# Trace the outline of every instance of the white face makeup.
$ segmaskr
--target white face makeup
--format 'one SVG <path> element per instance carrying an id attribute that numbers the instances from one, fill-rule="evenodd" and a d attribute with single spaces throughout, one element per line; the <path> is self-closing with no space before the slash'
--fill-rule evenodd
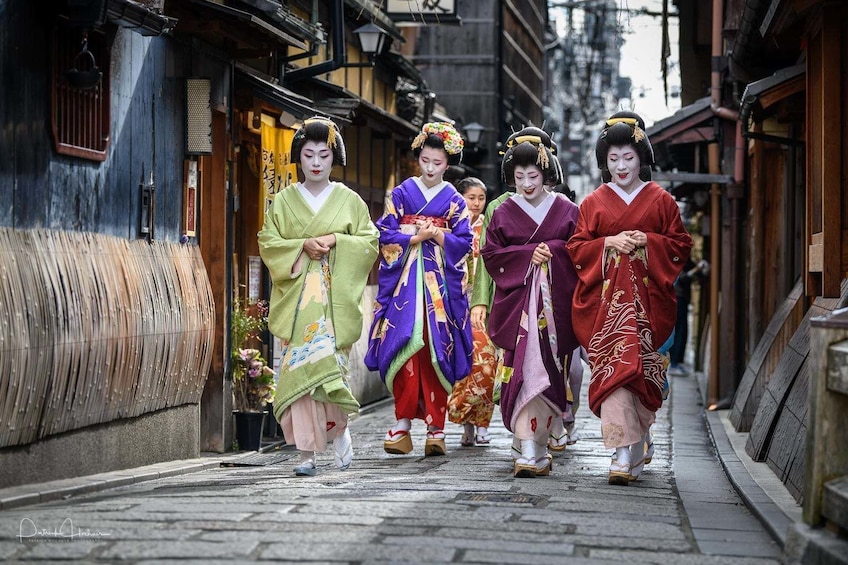
<path id="1" fill-rule="evenodd" d="M 326 142 L 307 141 L 302 148 L 300 155 L 300 164 L 305 178 L 304 185 L 308 187 L 315 187 L 322 188 L 328 184 L 333 164 L 333 154 Z"/>
<path id="2" fill-rule="evenodd" d="M 612 181 L 620 187 L 626 192 L 629 193 L 642 184 L 639 174 L 641 163 L 638 153 L 633 145 L 626 145 L 622 146 L 611 146 L 607 155 L 607 167 L 612 177 Z"/>
<path id="3" fill-rule="evenodd" d="M 430 189 L 443 181 L 443 176 L 449 165 L 446 151 L 424 145 L 419 155 L 418 161 L 421 172 L 421 182 Z"/>
<path id="4" fill-rule="evenodd" d="M 534 206 L 538 205 L 548 193 L 544 188 L 544 174 L 538 166 L 532 165 L 530 166 L 516 166 L 514 170 L 514 177 L 516 193 L 521 195 L 529 203 Z"/>

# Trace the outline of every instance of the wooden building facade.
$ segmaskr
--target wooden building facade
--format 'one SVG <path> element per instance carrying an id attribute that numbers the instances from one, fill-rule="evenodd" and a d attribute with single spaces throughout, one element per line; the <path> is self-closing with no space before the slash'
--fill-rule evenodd
<path id="1" fill-rule="evenodd" d="M 266 205 L 282 182 L 294 180 L 295 170 L 284 162 L 276 184 L 267 182 L 268 164 L 262 152 L 272 146 L 282 158 L 287 157 L 291 135 L 306 117 L 329 116 L 341 125 L 348 152 L 348 166 L 333 174 L 363 195 L 375 218 L 382 214 L 383 199 L 410 161 L 409 143 L 421 125 L 398 116 L 396 88 L 400 80 L 420 90 L 421 75 L 396 50 L 402 34 L 376 4 L 359 0 L 300 0 L 283 3 L 272 0 L 110 0 L 30 2 L 0 2 L 0 71 L 5 78 L 0 88 L 0 239 L 0 476 L 0 486 L 83 475 L 233 449 L 229 322 L 233 298 L 265 298 L 270 291 L 255 242 Z M 353 30 L 373 20 L 387 37 L 373 63 L 361 52 Z M 386 394 L 377 376 L 361 370 L 353 376 L 353 391 L 365 402 Z M 97 452 L 97 457 L 69 457 L 80 450 Z M 273 340 L 266 336 L 267 359 L 274 356 Z M 365 312 L 370 311 L 372 285 L 363 300 Z M 410 115 L 425 117 L 423 106 Z"/>
<path id="2" fill-rule="evenodd" d="M 704 0 L 679 3 L 684 109 L 648 129 L 662 167 L 678 167 L 676 193 L 704 216 L 704 231 L 712 260 L 709 348 L 703 353 L 709 381 L 708 400 L 717 409 L 728 408 L 735 430 L 748 434 L 746 452 L 753 460 L 766 462 L 800 504 L 809 495 L 805 486 L 806 464 L 815 447 L 807 443 L 811 405 L 808 390 L 823 378 L 812 361 L 824 354 L 810 349 L 811 320 L 848 305 L 848 192 L 844 182 L 848 169 L 848 150 L 841 133 L 848 123 L 848 89 L 844 80 L 848 66 L 848 7 L 842 2 L 823 0 Z M 704 22 L 712 21 L 708 34 Z"/>
<path id="3" fill-rule="evenodd" d="M 465 172 L 481 177 L 491 192 L 501 193 L 499 143 L 505 141 L 509 134 L 531 123 L 540 127 L 543 122 L 543 98 L 546 86 L 545 35 L 548 28 L 548 6 L 545 0 L 456 0 L 456 13 L 463 25 L 431 25 L 402 28 L 407 41 L 401 50 L 419 69 L 431 91 L 438 93 L 439 99 L 455 115 L 460 132 L 470 123 L 484 126 L 479 143 L 471 145 L 464 152 Z"/>

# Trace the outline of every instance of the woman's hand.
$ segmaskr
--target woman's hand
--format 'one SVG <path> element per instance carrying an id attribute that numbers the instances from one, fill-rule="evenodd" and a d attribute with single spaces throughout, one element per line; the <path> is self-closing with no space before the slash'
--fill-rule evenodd
<path id="1" fill-rule="evenodd" d="M 625 232 L 631 237 L 637 247 L 645 247 L 647 244 L 647 236 L 644 232 L 637 230 L 633 230 L 629 232 Z"/>
<path id="2" fill-rule="evenodd" d="M 319 242 L 325 246 L 329 249 L 335 247 L 336 243 L 336 235 L 331 233 L 326 235 L 314 238 Z"/>
<path id="3" fill-rule="evenodd" d="M 617 235 L 613 236 L 608 236 L 605 238 L 604 245 L 605 249 L 615 249 L 621 253 L 630 254 L 637 246 L 636 241 L 632 235 L 634 231 L 624 231 Z"/>
<path id="4" fill-rule="evenodd" d="M 318 238 L 310 238 L 305 241 L 303 245 L 303 250 L 312 260 L 319 260 L 330 251 L 330 247 L 326 245 Z M 333 241 L 335 241 L 335 237 L 333 235 Z"/>
<path id="5" fill-rule="evenodd" d="M 535 249 L 531 258 L 531 262 L 535 265 L 540 265 L 547 262 L 552 258 L 552 254 L 547 244 L 543 242 L 537 245 Z"/>
<path id="6" fill-rule="evenodd" d="M 471 308 L 470 313 L 471 323 L 473 328 L 479 331 L 486 331 L 485 323 L 487 312 L 487 307 L 484 305 L 477 305 Z"/>
<path id="7" fill-rule="evenodd" d="M 442 245 L 444 241 L 444 236 L 440 229 L 427 220 L 419 222 L 418 227 L 418 231 L 416 235 L 411 238 L 410 243 L 415 244 L 426 240 L 435 239 L 437 244 Z"/>

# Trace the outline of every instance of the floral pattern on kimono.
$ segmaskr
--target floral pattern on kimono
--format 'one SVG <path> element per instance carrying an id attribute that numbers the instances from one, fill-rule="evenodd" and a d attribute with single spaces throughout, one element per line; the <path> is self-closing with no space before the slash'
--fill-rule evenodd
<path id="1" fill-rule="evenodd" d="M 494 409 L 493 393 L 497 360 L 495 348 L 486 332 L 472 328 L 473 345 L 471 373 L 455 384 L 448 405 L 448 416 L 451 421 L 458 424 L 470 423 L 479 427 L 489 427 Z M 481 237 L 483 226 L 483 217 L 481 214 L 472 226 L 473 236 L 472 253 L 469 257 L 469 275 L 472 280 L 476 280 Z M 473 283 L 467 287 L 467 294 L 470 294 Z"/>
<path id="2" fill-rule="evenodd" d="M 394 189 L 387 200 L 385 215 L 376 223 L 380 233 L 380 260 L 379 285 L 365 362 L 370 370 L 377 370 L 390 392 L 399 369 L 416 353 L 423 348 L 425 326 L 434 368 L 444 389 L 450 392 L 454 383 L 469 373 L 472 341 L 467 298 L 463 291 L 466 275 L 466 256 L 471 251 L 472 237 L 465 201 L 451 185 L 446 186 L 428 203 L 412 177 Z M 444 223 L 444 248 L 431 239 L 413 245 L 409 243 L 417 228 L 404 219 L 411 216 L 426 216 Z"/>

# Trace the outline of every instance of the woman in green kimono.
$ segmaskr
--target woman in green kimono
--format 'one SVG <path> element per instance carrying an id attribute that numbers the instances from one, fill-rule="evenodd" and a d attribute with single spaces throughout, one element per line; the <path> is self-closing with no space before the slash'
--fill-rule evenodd
<path id="1" fill-rule="evenodd" d="M 329 179 L 332 167 L 346 164 L 344 143 L 337 126 L 323 117 L 306 120 L 293 138 L 291 160 L 299 165 L 304 180 L 287 186 L 278 193 L 266 214 L 263 227 L 258 236 L 261 257 L 269 270 L 273 285 L 270 303 L 269 328 L 282 342 L 282 357 L 273 412 L 282 428 L 287 443 L 296 445 L 302 456 L 294 472 L 299 476 L 316 475 L 315 453 L 324 450 L 329 440 L 333 443 L 336 467 L 347 469 L 353 456 L 347 416 L 358 411 L 359 405 L 348 386 L 348 352 L 362 332 L 361 301 L 368 274 L 377 256 L 378 233 L 370 218 L 367 206 L 357 194 L 342 184 Z"/>

